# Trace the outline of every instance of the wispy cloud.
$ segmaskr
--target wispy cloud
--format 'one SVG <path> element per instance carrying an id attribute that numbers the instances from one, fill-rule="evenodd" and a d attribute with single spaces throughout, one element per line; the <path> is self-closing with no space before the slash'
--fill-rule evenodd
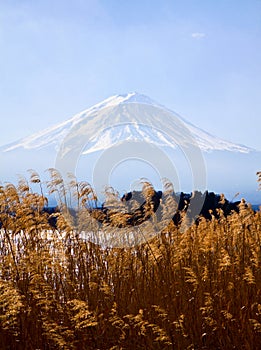
<path id="1" fill-rule="evenodd" d="M 195 39 L 201 39 L 207 36 L 206 35 L 206 34 L 202 32 L 195 32 L 191 34 L 191 37 Z"/>

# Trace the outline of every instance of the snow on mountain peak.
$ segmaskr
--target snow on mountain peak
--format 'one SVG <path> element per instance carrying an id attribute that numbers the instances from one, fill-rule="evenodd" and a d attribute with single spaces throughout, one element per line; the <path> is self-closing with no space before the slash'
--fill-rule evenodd
<path id="1" fill-rule="evenodd" d="M 38 149 L 52 145 L 59 147 L 66 135 L 70 133 L 73 128 L 83 122 L 90 121 L 96 125 L 101 131 L 106 129 L 106 121 L 113 114 L 112 110 L 118 109 L 114 117 L 115 123 L 132 123 L 131 127 L 122 131 L 114 127 L 114 132 L 107 130 L 104 135 L 94 135 L 91 141 L 92 146 L 87 153 L 108 148 L 117 143 L 127 139 L 137 140 L 137 139 L 156 144 L 160 144 L 165 143 L 166 147 L 172 145 L 165 137 L 161 137 L 159 133 L 149 127 L 133 126 L 135 119 L 144 121 L 143 114 L 148 122 L 151 117 L 154 121 L 154 127 L 164 130 L 164 123 L 167 123 L 166 116 L 171 115 L 181 122 L 184 126 L 191 134 L 196 141 L 200 149 L 207 152 L 215 150 L 223 150 L 235 152 L 247 153 L 252 150 L 248 147 L 236 144 L 223 140 L 208 133 L 198 128 L 168 109 L 157 103 L 147 96 L 136 92 L 129 93 L 120 95 L 114 95 L 77 114 L 71 118 L 61 123 L 24 138 L 17 142 L 1 148 L 4 152 L 15 150 L 19 148 L 30 149 Z M 178 123 L 171 126 L 172 133 L 178 135 Z M 127 105 L 124 116 L 117 115 L 122 111 L 122 107 Z M 140 105 L 138 109 L 127 108 L 131 104 Z M 172 146 L 176 148 L 177 144 Z"/>
<path id="2" fill-rule="evenodd" d="M 139 93 L 137 92 L 131 92 L 126 94 L 114 95 L 106 99 L 101 102 L 94 105 L 94 106 L 89 109 L 92 110 L 96 110 L 117 105 L 129 103 L 138 103 L 159 106 L 157 103 L 147 96 Z"/>

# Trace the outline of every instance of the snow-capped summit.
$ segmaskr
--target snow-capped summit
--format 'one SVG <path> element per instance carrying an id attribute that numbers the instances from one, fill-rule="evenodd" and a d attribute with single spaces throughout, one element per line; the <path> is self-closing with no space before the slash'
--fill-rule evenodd
<path id="1" fill-rule="evenodd" d="M 0 147 L 0 162 L 1 166 L 0 181 L 14 181 L 15 174 L 22 174 L 28 169 L 34 169 L 44 176 L 44 171 L 53 166 L 64 174 L 75 171 L 81 178 L 86 179 L 96 187 L 95 181 L 99 181 L 104 186 L 110 183 L 105 175 L 111 174 L 110 166 L 118 170 L 113 173 L 116 188 L 124 192 L 134 179 L 146 177 L 160 188 L 154 168 L 158 170 L 161 178 L 169 178 L 177 189 L 177 178 L 180 182 L 180 188 L 186 191 L 197 189 L 212 189 L 218 192 L 223 192 L 232 199 L 236 192 L 246 193 L 245 197 L 257 201 L 256 180 L 256 171 L 260 170 L 260 153 L 246 146 L 233 143 L 212 135 L 192 124 L 169 109 L 161 105 L 144 95 L 134 92 L 126 94 L 112 96 L 99 103 L 78 113 L 67 120 L 19 140 L 11 144 Z M 136 162 L 132 160 L 120 162 L 124 159 L 132 159 L 134 154 L 138 160 Z M 206 170 L 208 183 L 206 188 L 204 180 Z M 164 164 L 164 169 L 157 164 Z M 143 152 L 139 159 L 139 151 Z M 145 162 L 140 162 L 141 157 Z M 167 157 L 171 164 L 166 161 Z"/>
<path id="2" fill-rule="evenodd" d="M 161 106 L 149 97 L 143 94 L 141 94 L 137 92 L 130 92 L 130 93 L 118 95 L 114 95 L 106 99 L 99 103 L 95 104 L 92 108 L 93 110 L 102 108 L 121 104 L 126 103 L 135 103 L 148 104 L 150 105 Z"/>
<path id="3" fill-rule="evenodd" d="M 88 123 L 88 132 L 93 127 L 93 134 L 89 138 L 89 146 L 85 149 L 85 153 L 90 153 L 103 150 L 125 140 L 140 140 L 156 144 L 162 146 L 175 147 L 183 142 L 183 138 L 181 126 L 189 132 L 202 151 L 210 152 L 214 150 L 246 153 L 251 152 L 251 149 L 243 145 L 235 144 L 212 135 L 190 123 L 172 111 L 154 101 L 145 95 L 134 92 L 126 94 L 112 96 L 77 114 L 62 123 L 53 126 L 6 146 L 1 147 L 1 151 L 8 152 L 21 148 L 30 150 L 39 149 L 53 145 L 57 150 L 68 133 L 69 135 L 79 124 Z M 173 136 L 172 139 L 168 137 L 168 133 Z M 169 130 L 167 134 L 163 131 Z M 174 137 L 176 144 L 172 141 Z"/>

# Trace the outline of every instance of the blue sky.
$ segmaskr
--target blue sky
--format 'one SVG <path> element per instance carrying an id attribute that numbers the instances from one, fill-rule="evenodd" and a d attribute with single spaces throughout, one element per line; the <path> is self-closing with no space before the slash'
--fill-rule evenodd
<path id="1" fill-rule="evenodd" d="M 145 94 L 178 113 L 194 124 L 220 137 L 261 150 L 261 0 L 224 0 L 214 1 L 190 0 L 174 1 L 134 0 L 130 1 L 102 0 L 18 0 L 0 0 L 0 91 L 1 145 L 8 143 L 64 120 L 100 101 L 114 94 L 136 91 Z"/>

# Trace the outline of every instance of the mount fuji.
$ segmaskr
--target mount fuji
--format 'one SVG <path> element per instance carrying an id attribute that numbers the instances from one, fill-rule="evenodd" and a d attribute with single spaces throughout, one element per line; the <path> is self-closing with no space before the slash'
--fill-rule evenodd
<path id="1" fill-rule="evenodd" d="M 152 178 L 158 187 L 159 178 L 169 175 L 166 169 L 166 174 L 152 164 L 152 153 L 159 158 L 164 154 L 173 163 L 177 176 L 174 182 L 178 180 L 180 189 L 186 191 L 193 189 L 193 179 L 188 179 L 188 174 L 196 163 L 192 158 L 199 157 L 205 168 L 206 182 L 200 190 L 208 189 L 217 192 L 222 192 L 231 198 L 238 192 L 251 202 L 259 202 L 255 173 L 260 169 L 261 153 L 244 145 L 236 144 L 210 134 L 192 124 L 174 112 L 152 100 L 148 97 L 134 92 L 122 95 L 115 95 L 77 114 L 68 120 L 21 139 L 16 142 L 0 147 L 0 160 L 1 166 L 0 181 L 14 181 L 14 174 L 24 174 L 27 169 L 33 168 L 41 174 L 48 168 L 53 167 L 59 168 L 65 158 L 74 165 L 66 170 L 77 170 L 77 177 L 83 178 L 92 184 L 94 172 L 98 178 L 103 171 L 103 166 L 96 167 L 96 174 L 93 168 L 101 157 L 111 163 L 116 162 L 113 169 L 109 169 L 112 185 L 119 190 L 128 190 L 131 181 L 144 177 Z M 136 143 L 139 148 L 147 149 L 148 159 L 142 162 L 143 154 L 128 153 L 126 149 L 135 148 Z M 123 158 L 111 156 L 110 150 L 121 154 Z M 199 169 L 192 169 L 197 176 L 201 177 Z"/>
<path id="2" fill-rule="evenodd" d="M 173 112 L 144 95 L 135 92 L 127 94 L 112 96 L 105 100 L 77 114 L 64 122 L 51 127 L 8 145 L 0 147 L 0 151 L 5 152 L 13 151 L 22 148 L 26 150 L 39 149 L 53 145 L 57 148 L 61 143 L 64 138 L 72 129 L 76 125 L 86 118 L 91 118 L 100 111 L 105 111 L 118 106 L 130 104 L 138 104 L 156 107 L 160 108 L 163 112 L 167 111 L 172 113 L 183 122 L 196 140 L 201 150 L 207 152 L 219 150 L 244 153 L 248 153 L 254 150 L 243 145 L 238 145 L 214 136 L 195 126 Z M 92 139 L 92 147 L 86 152 L 90 153 L 94 151 L 106 149 L 127 138 L 135 140 L 139 139 L 158 144 L 168 145 L 169 141 L 164 136 L 157 134 L 152 130 L 135 125 L 136 120 L 135 116 L 130 115 L 122 122 L 131 122 L 134 124 L 131 128 L 126 126 L 121 132 L 112 132 L 107 130 L 102 137 L 97 137 Z M 159 123 L 163 123 L 162 122 L 159 115 Z M 169 146 L 173 147 L 173 143 Z"/>

